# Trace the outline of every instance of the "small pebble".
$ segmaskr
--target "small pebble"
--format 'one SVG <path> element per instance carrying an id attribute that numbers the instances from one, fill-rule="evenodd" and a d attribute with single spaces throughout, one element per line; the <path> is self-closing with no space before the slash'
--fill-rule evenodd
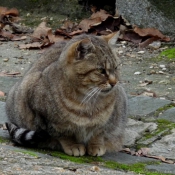
<path id="1" fill-rule="evenodd" d="M 121 50 L 117 52 L 120 54 L 123 54 L 123 51 Z"/>
<path id="2" fill-rule="evenodd" d="M 99 172 L 100 170 L 101 169 L 97 166 L 92 166 L 90 170 L 94 172 Z"/>
<path id="3" fill-rule="evenodd" d="M 121 44 L 127 44 L 127 41 L 121 41 Z"/>
<path id="4" fill-rule="evenodd" d="M 153 49 L 157 49 L 160 48 L 161 44 L 161 42 L 159 41 L 154 41 L 156 42 L 152 42 L 150 45 L 149 43 L 149 47 Z"/>
<path id="5" fill-rule="evenodd" d="M 159 65 L 160 68 L 165 68 L 165 65 Z"/>
<path id="6" fill-rule="evenodd" d="M 146 52 L 144 51 L 140 51 L 136 53 L 140 54 L 144 54 Z"/>
<path id="7" fill-rule="evenodd" d="M 8 62 L 9 60 L 9 58 L 7 58 L 3 59 L 4 62 Z"/>
<path id="8" fill-rule="evenodd" d="M 134 75 L 140 75 L 142 73 L 140 72 L 135 72 Z"/>

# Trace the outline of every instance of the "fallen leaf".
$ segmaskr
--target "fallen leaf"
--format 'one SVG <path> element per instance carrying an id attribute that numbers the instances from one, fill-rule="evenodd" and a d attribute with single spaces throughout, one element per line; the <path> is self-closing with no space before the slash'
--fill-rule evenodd
<path id="1" fill-rule="evenodd" d="M 77 25 L 78 27 L 78 24 L 74 22 L 68 20 L 66 21 L 65 21 L 63 25 L 60 29 L 63 30 L 67 33 L 71 33 L 73 31 L 78 30 Z"/>
<path id="2" fill-rule="evenodd" d="M 34 43 L 24 44 L 20 44 L 19 47 L 20 49 L 24 49 L 35 48 L 41 48 L 43 45 L 43 43 L 37 42 L 32 42 Z"/>
<path id="3" fill-rule="evenodd" d="M 137 86 L 143 87 L 153 83 L 154 82 L 149 80 L 145 80 L 142 82 L 141 80 L 141 83 Z"/>
<path id="4" fill-rule="evenodd" d="M 33 39 L 33 41 L 37 41 L 37 40 L 43 43 L 43 45 L 48 44 L 54 43 L 54 35 L 52 33 L 52 29 L 46 26 L 46 22 L 41 22 L 43 23 L 40 23 L 38 27 L 37 27 L 32 35 Z"/>
<path id="5" fill-rule="evenodd" d="M 133 42 L 134 43 L 138 44 L 142 41 L 142 37 L 140 36 L 132 30 L 127 30 L 125 31 L 124 29 L 122 36 L 121 34 L 120 39 Z"/>
<path id="6" fill-rule="evenodd" d="M 16 35 L 10 40 L 14 41 L 18 41 L 27 39 L 27 36 L 16 36 Z"/>
<path id="7" fill-rule="evenodd" d="M 90 18 L 91 19 L 99 18 L 102 20 L 100 21 L 105 21 L 108 17 L 112 17 L 113 16 L 109 14 L 104 10 L 100 9 L 100 11 L 98 11 L 92 14 Z"/>
<path id="8" fill-rule="evenodd" d="M 68 34 L 71 36 L 84 33 L 84 31 L 82 30 L 78 30 L 74 31 Z"/>
<path id="9" fill-rule="evenodd" d="M 71 38 L 70 34 L 62 30 L 58 29 L 55 31 L 55 35 L 59 35 L 68 36 L 66 37 Z"/>
<path id="10" fill-rule="evenodd" d="M 11 33 L 7 31 L 5 31 L 1 29 L 0 30 L 0 40 L 9 40 L 13 39 L 14 35 Z"/>
<path id="11" fill-rule="evenodd" d="M 147 154 L 146 156 L 145 154 L 145 157 L 152 158 L 160 160 L 165 163 L 172 164 L 174 164 L 175 162 L 171 160 L 167 160 L 165 157 L 161 156 L 156 156 Z"/>
<path id="12" fill-rule="evenodd" d="M 161 33 L 158 29 L 152 28 L 144 28 L 142 29 L 136 26 L 134 26 L 134 32 L 138 34 L 139 36 L 146 37 L 146 36 L 155 37 L 158 39 L 160 39 L 164 41 L 170 41 L 170 39 L 171 38 L 167 37 Z"/>
<path id="13" fill-rule="evenodd" d="M 144 83 L 146 82 L 140 84 L 137 86 L 143 87 L 148 85 L 150 83 Z"/>
<path id="14" fill-rule="evenodd" d="M 0 72 L 0 76 L 11 76 L 9 77 L 14 76 L 22 76 L 20 74 L 22 73 L 19 72 Z"/>
<path id="15" fill-rule="evenodd" d="M 15 8 L 8 9 L 7 7 L 0 7 L 0 22 L 1 26 L 0 24 L 1 29 L 7 24 L 13 24 L 11 23 L 19 21 L 20 18 L 18 17 L 19 15 L 19 11 Z"/>
<path id="16" fill-rule="evenodd" d="M 125 148 L 120 151 L 122 152 L 131 153 L 131 152 L 130 148 Z"/>
<path id="17" fill-rule="evenodd" d="M 55 43 L 58 42 L 64 41 L 69 39 L 71 38 L 65 38 L 64 36 L 56 35 L 55 34 L 54 41 Z"/>
<path id="18" fill-rule="evenodd" d="M 100 24 L 102 23 L 100 22 L 102 22 L 100 17 L 92 19 L 85 19 L 80 22 L 78 26 L 78 28 L 79 28 L 84 31 L 87 32 L 88 32 L 88 31 L 91 27 L 92 26 L 96 26 Z"/>
<path id="19" fill-rule="evenodd" d="M 144 41 L 140 43 L 139 42 L 139 47 L 142 48 L 148 47 L 147 46 L 155 41 L 156 41 L 160 39 L 157 37 L 152 37 L 150 38 L 149 38 Z"/>

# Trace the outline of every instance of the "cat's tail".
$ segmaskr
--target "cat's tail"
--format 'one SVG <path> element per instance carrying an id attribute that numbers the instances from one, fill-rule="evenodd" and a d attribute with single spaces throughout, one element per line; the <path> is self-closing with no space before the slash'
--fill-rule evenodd
<path id="1" fill-rule="evenodd" d="M 42 130 L 43 131 L 34 131 L 23 128 L 20 128 L 14 124 L 10 123 L 5 123 L 7 129 L 11 138 L 12 138 L 12 141 L 21 145 L 28 146 L 32 146 L 37 144 L 43 141 L 46 141 L 49 137 L 48 133 Z"/>

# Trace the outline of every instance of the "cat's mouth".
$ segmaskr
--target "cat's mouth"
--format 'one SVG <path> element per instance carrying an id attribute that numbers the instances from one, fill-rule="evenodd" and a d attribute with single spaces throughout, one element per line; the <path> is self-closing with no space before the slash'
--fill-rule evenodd
<path id="1" fill-rule="evenodd" d="M 106 93 L 110 92 L 113 88 L 112 87 L 110 88 L 102 89 L 101 92 Z"/>

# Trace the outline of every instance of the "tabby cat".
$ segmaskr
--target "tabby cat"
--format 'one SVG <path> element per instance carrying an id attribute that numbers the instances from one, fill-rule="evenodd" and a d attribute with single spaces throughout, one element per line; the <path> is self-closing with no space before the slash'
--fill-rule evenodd
<path id="1" fill-rule="evenodd" d="M 6 126 L 13 141 L 19 144 L 29 146 L 36 146 L 44 148 L 49 148 L 59 150 L 63 150 L 66 154 L 76 156 L 82 156 L 86 153 L 93 156 L 102 156 L 107 151 L 117 151 L 121 149 L 123 140 L 124 130 L 127 118 L 127 100 L 126 95 L 123 89 L 119 84 L 119 60 L 113 52 L 112 45 L 117 34 L 111 34 L 104 37 L 99 37 L 85 34 L 76 37 L 69 41 L 56 44 L 51 48 L 35 62 L 24 76 L 23 79 L 15 84 L 10 91 L 6 103 L 6 109 L 8 117 L 10 121 Z"/>

